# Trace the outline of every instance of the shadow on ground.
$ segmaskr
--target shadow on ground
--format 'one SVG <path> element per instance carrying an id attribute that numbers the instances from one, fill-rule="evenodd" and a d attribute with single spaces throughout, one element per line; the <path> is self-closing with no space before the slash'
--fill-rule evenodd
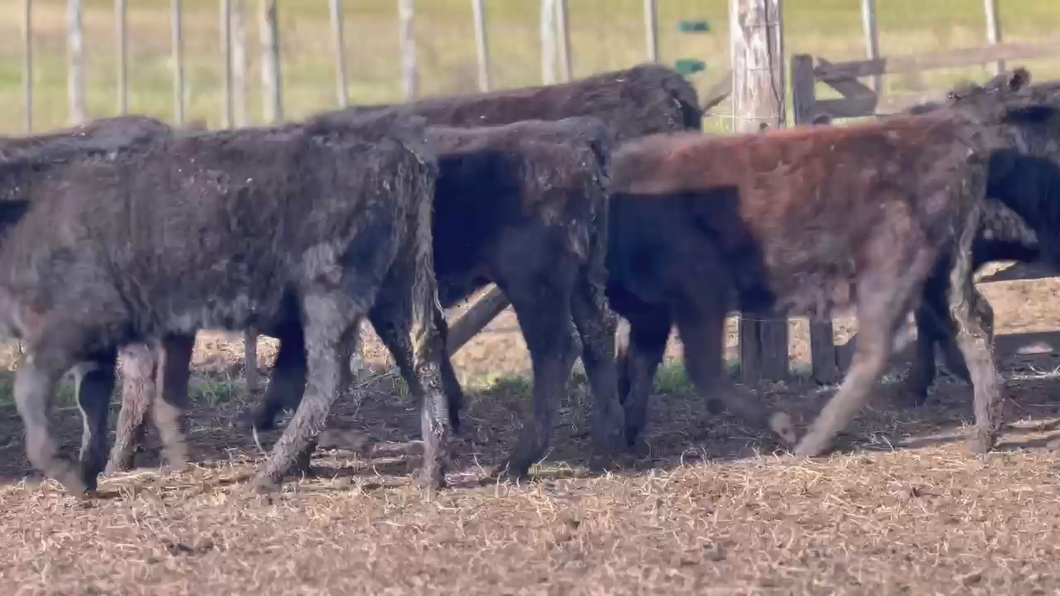
<path id="1" fill-rule="evenodd" d="M 419 463 L 419 421 L 415 404 L 400 382 L 386 375 L 367 388 L 336 403 L 313 470 L 325 476 L 377 476 L 382 483 L 389 476 L 406 477 Z M 721 462 L 764 455 L 785 454 L 764 433 L 752 431 L 727 414 L 710 415 L 703 400 L 688 385 L 662 382 L 663 388 L 651 399 L 649 427 L 640 445 L 621 457 L 610 473 L 635 474 L 651 469 L 668 469 L 699 460 Z M 900 380 L 881 383 L 860 417 L 837 441 L 836 451 L 914 449 L 963 440 L 965 427 L 973 422 L 971 387 L 942 373 L 926 406 L 911 408 L 902 405 Z M 453 441 L 453 471 L 480 479 L 504 460 L 514 445 L 520 426 L 531 415 L 530 380 L 506 376 L 479 390 L 469 390 L 462 434 Z M 1045 448 L 1046 443 L 1060 436 L 1060 374 L 1055 372 L 1060 360 L 1051 353 L 1013 356 L 1004 363 L 1007 429 L 999 449 Z M 240 395 L 229 377 L 212 373 L 195 375 L 190 423 L 192 458 L 206 466 L 255 461 L 262 458 L 250 434 L 239 427 L 239 415 L 255 399 Z M 575 372 L 567 398 L 560 405 L 553 449 L 533 472 L 540 479 L 586 474 L 590 434 L 585 414 L 590 400 L 584 375 Z M 36 476 L 25 458 L 22 423 L 10 398 L 0 400 L 0 482 L 7 484 Z M 791 412 L 800 428 L 808 424 L 835 390 L 799 381 L 760 386 L 757 390 L 774 406 Z M 66 453 L 76 452 L 81 430 L 80 415 L 70 396 L 60 397 L 55 429 Z M 136 465 L 149 468 L 158 466 L 158 437 L 152 428 Z M 11 373 L 0 373 L 0 391 L 10 397 Z M 264 448 L 269 449 L 280 430 L 261 435 Z M 118 416 L 116 401 L 111 413 L 111 427 Z"/>

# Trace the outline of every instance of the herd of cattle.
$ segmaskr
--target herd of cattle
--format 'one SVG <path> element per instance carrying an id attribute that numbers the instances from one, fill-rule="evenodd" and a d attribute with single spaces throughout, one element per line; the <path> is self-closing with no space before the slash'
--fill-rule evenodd
<path id="1" fill-rule="evenodd" d="M 1032 84 L 1023 68 L 952 92 L 946 100 L 868 123 L 811 126 L 720 138 L 702 133 L 697 93 L 680 74 L 659 65 L 643 65 L 564 84 L 333 112 L 283 126 L 214 131 L 177 129 L 141 116 L 102 119 L 53 134 L 0 140 L 0 333 L 23 344 L 14 390 L 31 464 L 72 492 L 92 491 L 101 472 L 129 468 L 149 411 L 159 431 L 167 465 L 179 468 L 187 461 L 185 413 L 192 346 L 198 329 L 255 330 L 278 338 L 280 347 L 267 393 L 250 416 L 255 430 L 270 428 L 285 407 L 296 411 L 251 486 L 268 490 L 308 460 L 332 404 L 356 373 L 359 325 L 367 316 L 420 403 L 424 458 L 418 481 L 444 487 L 449 434 L 459 431 L 463 395 L 445 348 L 446 324 L 442 310 L 494 282 L 512 303 L 533 361 L 533 421 L 525 425 L 506 467 L 521 476 L 544 454 L 551 439 L 558 400 L 580 355 L 591 386 L 594 462 L 630 447 L 644 429 L 650 387 L 673 325 L 682 337 L 688 373 L 713 411 L 727 410 L 803 457 L 820 455 L 855 415 L 885 369 L 904 318 L 915 309 L 919 353 L 907 386 L 912 403 L 922 401 L 934 376 L 934 347 L 942 347 L 949 367 L 973 385 L 976 422 L 968 447 L 977 454 L 992 449 L 1001 426 L 999 389 L 992 350 L 993 311 L 972 283 L 976 267 L 995 259 L 1060 262 L 1060 85 Z M 723 324 L 728 312 L 820 316 L 854 306 L 860 328 L 853 361 L 837 393 L 800 438 L 789 415 L 732 388 L 722 370 Z M 73 368 L 84 425 L 79 463 L 62 456 L 49 432 L 49 404 L 60 377 Z M 108 414 L 120 350 L 125 381 L 116 442 L 108 460 Z M 616 313 L 630 322 L 629 339 L 616 343 Z"/>

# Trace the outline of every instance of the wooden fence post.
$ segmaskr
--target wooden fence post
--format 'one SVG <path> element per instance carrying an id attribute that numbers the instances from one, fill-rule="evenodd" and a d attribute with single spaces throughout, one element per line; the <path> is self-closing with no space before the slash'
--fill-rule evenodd
<path id="1" fill-rule="evenodd" d="M 570 81 L 572 77 L 572 63 L 570 51 L 570 40 L 568 22 L 569 13 L 567 0 L 556 0 L 556 26 L 557 46 L 559 61 L 559 65 L 565 81 Z"/>
<path id="2" fill-rule="evenodd" d="M 69 116 L 72 124 L 81 124 L 85 118 L 85 62 L 83 40 L 83 13 L 82 0 L 67 0 L 67 20 L 68 82 Z"/>
<path id="3" fill-rule="evenodd" d="M 873 60 L 879 58 L 878 31 L 876 16 L 876 4 L 875 0 L 862 0 L 862 14 L 863 32 L 866 44 L 866 54 L 868 59 Z M 882 79 L 880 75 L 876 75 L 872 77 L 873 83 L 873 90 L 878 94 L 882 91 Z"/>
<path id="4" fill-rule="evenodd" d="M 348 88 L 345 55 L 344 28 L 344 13 L 342 0 L 329 0 L 330 16 L 332 24 L 332 31 L 335 50 L 336 88 L 338 104 L 343 108 L 348 107 Z"/>
<path id="5" fill-rule="evenodd" d="M 126 0 L 115 0 L 115 9 L 116 31 L 118 40 L 117 95 L 117 106 L 119 114 L 124 115 L 128 112 L 127 100 L 127 5 Z"/>
<path id="6" fill-rule="evenodd" d="M 730 0 L 730 28 L 733 77 L 733 105 L 737 132 L 752 133 L 765 129 L 783 127 L 785 122 L 785 89 L 782 26 L 782 0 Z M 748 320 L 741 316 L 739 326 L 739 336 L 742 374 L 746 380 L 753 381 L 765 378 L 778 379 L 788 374 L 788 326 L 786 321 L 768 321 Z"/>
<path id="7" fill-rule="evenodd" d="M 644 0 L 644 10 L 645 30 L 647 49 L 647 58 L 649 62 L 658 62 L 658 23 L 657 0 Z"/>
<path id="8" fill-rule="evenodd" d="M 183 124 L 185 119 L 184 108 L 184 52 L 182 30 L 182 0 L 172 0 L 172 47 L 174 66 L 174 96 L 175 120 L 178 125 Z"/>
<path id="9" fill-rule="evenodd" d="M 247 112 L 248 107 L 247 96 L 247 66 L 245 12 L 243 0 L 231 0 L 231 31 L 232 97 L 234 122 L 235 126 L 243 126 L 248 123 Z"/>
<path id="10" fill-rule="evenodd" d="M 223 88 L 224 96 L 223 111 L 222 115 L 223 127 L 232 128 L 234 118 L 233 95 L 232 33 L 232 11 L 231 0 L 220 0 L 220 30 L 221 36 L 220 40 L 224 63 Z"/>
<path id="11" fill-rule="evenodd" d="M 990 45 L 995 45 L 1001 41 L 1001 28 L 997 8 L 997 0 L 984 0 L 984 8 L 987 31 L 987 38 Z M 999 59 L 994 66 L 994 74 L 999 74 L 1005 70 L 1005 62 Z"/>
<path id="12" fill-rule="evenodd" d="M 262 73 L 264 112 L 265 120 L 270 123 L 283 120 L 282 89 L 280 58 L 280 41 L 279 36 L 277 6 L 278 0 L 261 0 L 259 33 L 262 55 Z"/>
<path id="13" fill-rule="evenodd" d="M 555 15 L 555 0 L 541 0 L 540 33 L 542 80 L 543 84 L 549 85 L 556 83 L 556 46 L 554 21 Z"/>
<path id="14" fill-rule="evenodd" d="M 810 318 L 809 323 L 811 359 L 812 372 L 815 382 L 822 384 L 831 384 L 837 382 L 839 375 L 832 319 L 821 321 Z M 816 79 L 814 71 L 813 57 L 804 53 L 792 57 L 791 72 L 794 125 L 811 125 L 816 114 L 816 96 L 815 87 Z"/>
<path id="15" fill-rule="evenodd" d="M 414 0 L 398 0 L 398 10 L 401 54 L 402 62 L 402 86 L 403 96 L 406 101 L 411 101 L 417 98 L 419 93 L 418 88 L 419 84 L 415 37 L 414 30 L 414 15 L 415 9 Z"/>
<path id="16" fill-rule="evenodd" d="M 33 129 L 33 68 L 32 29 L 32 0 L 23 0 L 23 59 L 24 125 L 26 133 L 31 133 Z"/>
<path id="17" fill-rule="evenodd" d="M 478 67 L 478 85 L 480 92 L 487 92 L 491 89 L 490 69 L 490 65 L 486 19 L 486 12 L 484 0 L 472 0 L 472 6 L 476 39 L 476 44 Z"/>

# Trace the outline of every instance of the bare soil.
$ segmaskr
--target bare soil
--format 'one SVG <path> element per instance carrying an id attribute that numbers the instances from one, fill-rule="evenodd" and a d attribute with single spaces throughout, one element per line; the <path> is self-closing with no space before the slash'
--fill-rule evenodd
<path id="1" fill-rule="evenodd" d="M 767 439 L 724 416 L 711 416 L 694 390 L 681 385 L 653 397 L 647 443 L 614 472 L 595 476 L 585 469 L 587 387 L 577 372 L 560 412 L 554 448 L 529 482 L 487 481 L 485 472 L 508 452 L 529 409 L 529 363 L 515 318 L 507 311 L 454 358 L 469 392 L 465 433 L 454 441 L 453 488 L 430 495 L 409 483 L 409 471 L 418 464 L 418 424 L 413 401 L 390 374 L 371 380 L 336 406 L 312 478 L 291 481 L 273 499 L 249 496 L 245 483 L 262 457 L 250 437 L 235 426 L 236 415 L 253 399 L 242 391 L 242 341 L 219 334 L 201 334 L 196 352 L 191 442 L 196 465 L 184 474 L 159 474 L 153 434 L 135 472 L 102 479 L 99 498 L 80 502 L 34 474 L 24 458 L 21 423 L 10 401 L 10 372 L 0 378 L 0 529 L 0 594 L 464 594 L 1060 594 L 1060 483 L 1057 454 L 1046 447 L 1060 426 L 1060 361 L 1050 343 L 1059 313 L 1060 280 L 994 283 L 983 288 L 995 309 L 999 334 L 1042 333 L 1043 345 L 1001 355 L 1009 427 L 999 450 L 983 458 L 967 455 L 962 439 L 971 420 L 971 387 L 943 375 L 925 408 L 902 409 L 896 395 L 905 364 L 899 363 L 831 457 L 810 461 L 775 452 Z M 797 375 L 756 389 L 808 422 L 835 388 L 816 386 Z M 73 449 L 80 435 L 79 412 L 66 401 L 56 429 Z M 796 372 L 809 366 L 805 324 L 792 325 L 792 368 Z M 381 372 L 390 368 L 385 352 L 372 340 L 366 349 Z M 276 345 L 262 338 L 258 363 L 265 374 Z M 836 327 L 841 341 L 856 327 L 848 320 Z M 680 345 L 675 341 L 668 358 L 680 358 Z M 735 325 L 730 326 L 730 348 L 735 348 Z"/>

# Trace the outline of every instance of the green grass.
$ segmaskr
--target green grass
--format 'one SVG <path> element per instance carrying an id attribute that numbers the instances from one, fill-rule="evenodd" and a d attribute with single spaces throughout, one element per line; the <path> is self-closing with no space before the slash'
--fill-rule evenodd
<path id="1" fill-rule="evenodd" d="M 286 117 L 298 118 L 336 106 L 332 44 L 325 0 L 285 0 L 280 3 L 283 96 Z M 982 0 L 888 0 L 878 5 L 881 52 L 885 55 L 913 54 L 983 44 Z M 359 0 L 345 3 L 350 100 L 355 103 L 400 101 L 398 37 L 395 0 Z M 470 3 L 465 0 L 421 0 L 417 4 L 416 37 L 423 95 L 453 94 L 475 90 L 475 55 Z M 570 24 L 574 76 L 627 67 L 644 59 L 641 0 L 570 0 Z M 170 16 L 168 0 L 139 0 L 129 3 L 129 110 L 171 120 L 174 114 L 170 52 Z M 709 70 L 692 76 L 701 92 L 724 74 L 728 61 L 727 0 L 668 0 L 660 3 L 660 49 L 662 61 L 671 65 L 679 58 L 703 59 Z M 202 119 L 212 126 L 221 125 L 223 98 L 217 0 L 184 0 L 186 113 L 189 119 Z M 785 53 L 811 53 L 835 60 L 858 59 L 865 55 L 857 0 L 798 0 L 785 6 Z M 487 7 L 494 84 L 502 89 L 540 83 L 538 2 L 529 0 L 489 0 Z M 34 3 L 35 101 L 34 114 L 37 131 L 66 125 L 65 0 L 39 0 Z M 90 118 L 116 114 L 116 40 L 112 0 L 85 0 L 85 42 L 87 50 L 87 108 Z M 22 130 L 21 0 L 0 0 L 0 105 L 0 132 L 11 133 Z M 1060 3 L 1053 0 L 1009 0 L 999 3 L 1006 41 L 1042 40 L 1060 27 Z M 986 69 L 974 67 L 887 78 L 886 90 L 891 93 L 950 85 L 960 79 L 986 77 Z M 257 58 L 257 2 L 243 0 L 247 11 L 248 94 L 247 109 L 252 122 L 261 122 L 262 104 Z M 1038 79 L 1060 77 L 1060 58 L 1026 62 Z M 676 27 L 681 19 L 706 19 L 713 29 L 707 34 L 680 34 Z M 718 118 L 709 125 L 715 128 L 728 123 Z"/>

